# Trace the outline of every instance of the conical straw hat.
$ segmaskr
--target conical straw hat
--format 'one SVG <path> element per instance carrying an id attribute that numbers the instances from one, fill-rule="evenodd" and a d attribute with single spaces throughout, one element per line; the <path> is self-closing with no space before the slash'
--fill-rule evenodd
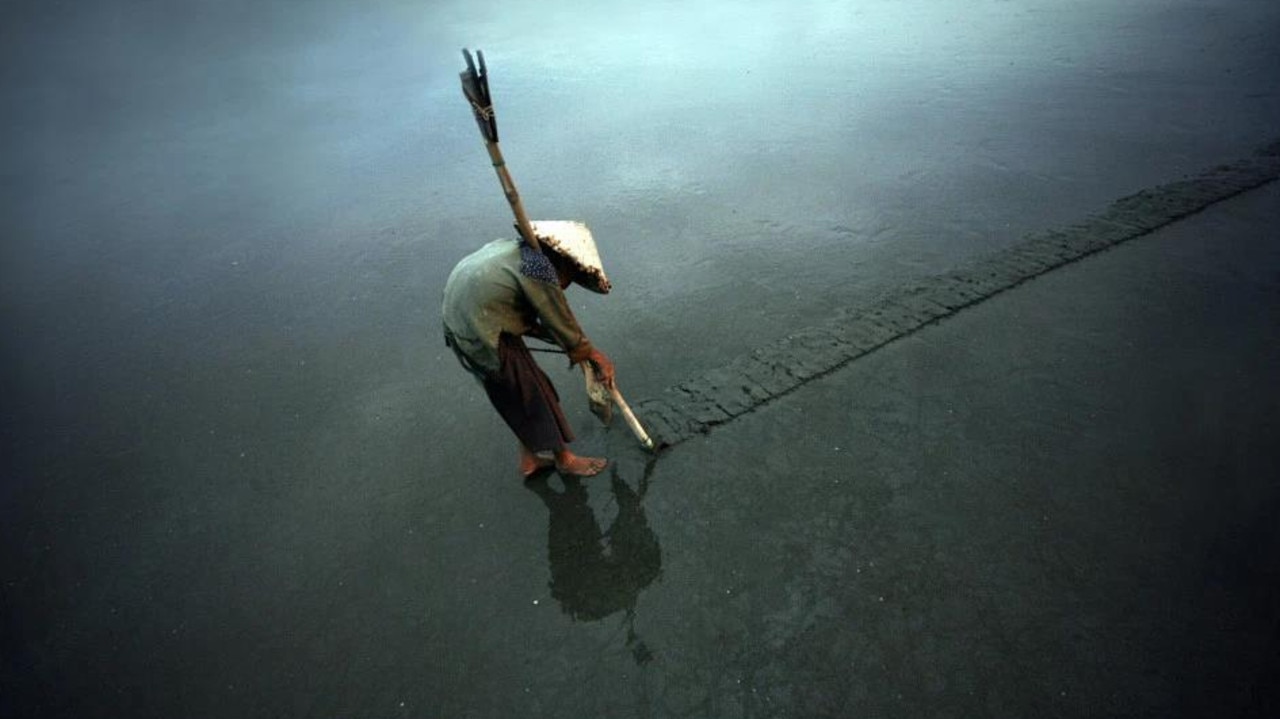
<path id="1" fill-rule="evenodd" d="M 603 294 L 610 292 L 611 285 L 604 272 L 595 241 L 590 231 L 583 223 L 575 221 L 535 221 L 531 223 L 539 241 L 560 255 L 570 260 L 580 272 L 579 284 L 595 292 Z"/>

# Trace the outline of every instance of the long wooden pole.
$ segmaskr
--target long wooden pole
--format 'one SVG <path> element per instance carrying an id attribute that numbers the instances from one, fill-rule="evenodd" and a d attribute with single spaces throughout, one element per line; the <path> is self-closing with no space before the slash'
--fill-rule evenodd
<path id="1" fill-rule="evenodd" d="M 513 180 L 507 168 L 500 148 L 497 142 L 486 142 L 486 146 L 504 193 L 515 215 L 517 229 L 531 247 L 536 251 L 540 251 L 540 246 Z"/>
<path id="2" fill-rule="evenodd" d="M 477 50 L 479 69 L 468 49 L 462 49 L 467 68 L 459 74 L 464 95 L 469 102 L 506 198 L 515 216 L 516 227 L 526 242 L 536 251 L 540 251 L 540 245 L 503 157 L 499 144 L 496 120 L 488 84 L 488 78 L 483 53 Z"/>

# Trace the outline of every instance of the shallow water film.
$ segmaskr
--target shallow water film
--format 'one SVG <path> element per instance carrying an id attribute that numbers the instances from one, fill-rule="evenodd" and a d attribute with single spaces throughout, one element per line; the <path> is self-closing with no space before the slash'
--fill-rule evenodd
<path id="1" fill-rule="evenodd" d="M 511 215 L 459 85 L 463 46 L 485 51 L 504 157 L 532 218 L 586 221 L 615 288 L 607 297 L 568 290 L 586 333 L 617 362 L 620 387 L 635 404 L 804 328 L 825 325 L 901 287 L 1013 247 L 1032 232 L 1071 225 L 1125 196 L 1246 157 L 1280 136 L 1280 4 L 1258 0 L 900 0 L 720 2 L 123 2 L 6 4 L 0 30 L 0 270 L 2 473 L 0 484 L 0 717 L 410 717 L 1277 716 L 1280 490 L 1277 321 L 1280 314 L 1279 196 L 1273 182 L 973 306 L 829 372 L 826 368 L 715 431 L 655 456 L 639 449 L 618 420 L 606 431 L 589 412 L 580 376 L 542 355 L 587 454 L 608 454 L 613 466 L 599 477 L 519 479 L 515 441 L 440 338 L 440 293 L 453 264 L 486 241 L 511 234 Z"/>

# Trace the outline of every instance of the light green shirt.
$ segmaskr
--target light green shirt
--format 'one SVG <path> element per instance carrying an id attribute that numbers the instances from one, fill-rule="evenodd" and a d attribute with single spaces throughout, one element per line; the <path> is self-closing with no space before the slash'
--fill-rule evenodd
<path id="1" fill-rule="evenodd" d="M 522 337 L 527 335 L 553 341 L 566 350 L 572 362 L 582 362 L 592 348 L 571 310 L 560 284 L 545 279 L 554 269 L 545 257 L 527 250 L 522 257 L 520 241 L 512 239 L 498 239 L 487 244 L 461 260 L 450 274 L 444 290 L 442 314 L 445 327 L 453 334 L 458 350 L 474 364 L 489 372 L 498 372 L 500 362 L 497 349 L 499 337 L 503 332 Z M 544 280 L 522 273 L 522 262 L 532 274 L 542 274 Z"/>

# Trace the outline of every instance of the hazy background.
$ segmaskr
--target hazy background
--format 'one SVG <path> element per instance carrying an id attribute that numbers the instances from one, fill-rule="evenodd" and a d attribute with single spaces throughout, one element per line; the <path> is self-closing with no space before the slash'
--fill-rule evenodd
<path id="1" fill-rule="evenodd" d="M 529 620 L 500 616 L 505 601 L 545 582 L 545 511 L 510 477 L 514 456 L 503 427 L 439 341 L 439 293 L 453 263 L 486 240 L 510 233 L 510 216 L 457 83 L 463 46 L 485 50 L 506 158 L 533 219 L 582 219 L 594 229 L 615 293 L 570 295 L 590 336 L 615 358 L 626 393 L 638 399 L 879 290 L 1012 243 L 1025 232 L 1076 219 L 1123 195 L 1248 153 L 1280 128 L 1280 5 L 1268 0 L 874 0 L 793 2 L 285 3 L 187 2 L 5 3 L 0 28 L 0 319 L 3 323 L 1 557 L 4 561 L 5 692 L 67 715 L 241 715 L 266 701 L 328 686 L 350 707 L 369 706 L 378 681 L 410 686 L 403 669 L 464 706 L 481 675 L 505 687 L 481 641 Z M 580 426 L 589 422 L 573 377 L 555 368 Z M 471 531 L 485 524 L 527 528 L 488 539 Z M 449 656 L 490 668 L 449 675 Z M 241 686 L 243 705 L 225 697 L 223 684 Z M 142 676 L 160 689 L 138 693 Z"/>

